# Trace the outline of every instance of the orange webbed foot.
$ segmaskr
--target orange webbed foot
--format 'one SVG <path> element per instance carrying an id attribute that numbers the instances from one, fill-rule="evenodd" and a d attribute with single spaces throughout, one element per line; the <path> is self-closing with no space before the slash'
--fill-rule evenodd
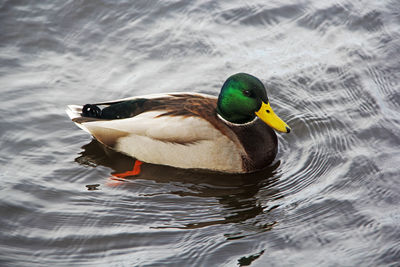
<path id="1" fill-rule="evenodd" d="M 117 186 L 122 184 L 126 181 L 125 177 L 135 176 L 139 175 L 141 171 L 141 166 L 143 163 L 142 161 L 136 160 L 132 170 L 121 173 L 118 173 L 112 174 L 112 176 L 108 178 L 108 180 L 106 183 L 106 185 L 111 186 Z"/>

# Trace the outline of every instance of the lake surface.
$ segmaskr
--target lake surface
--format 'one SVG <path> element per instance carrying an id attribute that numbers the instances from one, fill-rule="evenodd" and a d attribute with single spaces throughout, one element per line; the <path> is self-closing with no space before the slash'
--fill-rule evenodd
<path id="1" fill-rule="evenodd" d="M 400 1 L 395 1 L 193 1 L 8 1 L 0 0 L 0 266 L 400 266 Z M 247 72 L 260 78 L 266 84 L 272 107 L 292 128 L 292 133 L 279 135 L 279 153 L 273 164 L 264 171 L 247 175 L 233 175 L 191 171 L 143 163 L 141 174 L 121 182 L 111 179 L 112 174 L 132 169 L 134 159 L 106 149 L 72 123 L 64 112 L 66 104 L 82 104 L 152 93 L 191 91 L 217 95 L 226 77 L 238 72 Z"/>

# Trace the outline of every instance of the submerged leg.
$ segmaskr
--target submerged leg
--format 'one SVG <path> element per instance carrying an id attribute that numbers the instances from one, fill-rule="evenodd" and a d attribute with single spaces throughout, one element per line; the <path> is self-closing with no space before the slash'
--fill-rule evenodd
<path id="1" fill-rule="evenodd" d="M 134 166 L 132 170 L 121 173 L 112 174 L 112 176 L 107 179 L 106 184 L 108 186 L 118 186 L 122 184 L 126 181 L 126 177 L 139 175 L 141 171 L 141 166 L 143 162 L 136 160 Z"/>
<path id="2" fill-rule="evenodd" d="M 141 165 L 144 163 L 136 159 L 134 166 L 132 170 L 121 173 L 117 173 L 112 175 L 119 178 L 126 178 L 126 177 L 139 175 L 141 171 Z"/>

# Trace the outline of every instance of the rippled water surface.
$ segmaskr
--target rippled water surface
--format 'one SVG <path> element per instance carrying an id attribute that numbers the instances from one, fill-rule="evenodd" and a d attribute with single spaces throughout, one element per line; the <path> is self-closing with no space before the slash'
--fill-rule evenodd
<path id="1" fill-rule="evenodd" d="M 0 266 L 400 266 L 400 84 L 400 1 L 212 1 L 0 1 L 0 230 Z M 292 128 L 292 133 L 279 136 L 279 153 L 274 163 L 264 171 L 248 175 L 211 174 L 143 164 L 141 174 L 121 183 L 110 178 L 113 173 L 125 171 L 133 167 L 134 159 L 106 149 L 70 122 L 64 111 L 66 104 L 81 104 L 144 94 L 175 91 L 193 91 L 217 95 L 224 80 L 236 72 L 249 72 L 265 82 L 273 108 Z M 88 190 L 87 185 L 97 185 L 95 190 Z"/>

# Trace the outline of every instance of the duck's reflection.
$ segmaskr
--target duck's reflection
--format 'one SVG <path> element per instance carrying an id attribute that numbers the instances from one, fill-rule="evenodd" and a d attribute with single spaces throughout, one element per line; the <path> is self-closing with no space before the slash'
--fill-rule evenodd
<path id="1" fill-rule="evenodd" d="M 278 161 L 273 165 L 257 173 L 245 174 L 226 174 L 203 171 L 186 170 L 165 166 L 143 163 L 139 175 L 130 177 L 127 179 L 144 179 L 154 181 L 158 183 L 171 183 L 178 182 L 186 187 L 185 190 L 173 191 L 167 193 L 182 196 L 191 196 L 208 198 L 212 197 L 218 200 L 222 207 L 221 211 L 222 215 L 219 220 L 200 222 L 185 224 L 183 228 L 195 228 L 204 227 L 209 225 L 233 223 L 239 223 L 256 217 L 269 211 L 264 208 L 267 201 L 277 197 L 279 191 L 271 186 L 277 181 L 275 172 L 281 162 Z M 90 143 L 82 147 L 81 155 L 74 160 L 80 164 L 94 167 L 100 165 L 108 167 L 114 170 L 112 174 L 125 172 L 131 170 L 135 164 L 135 159 L 107 148 L 93 139 Z M 263 224 L 264 231 L 270 229 L 276 222 L 271 221 Z M 262 202 L 257 196 L 261 188 L 263 190 L 262 197 Z"/>

